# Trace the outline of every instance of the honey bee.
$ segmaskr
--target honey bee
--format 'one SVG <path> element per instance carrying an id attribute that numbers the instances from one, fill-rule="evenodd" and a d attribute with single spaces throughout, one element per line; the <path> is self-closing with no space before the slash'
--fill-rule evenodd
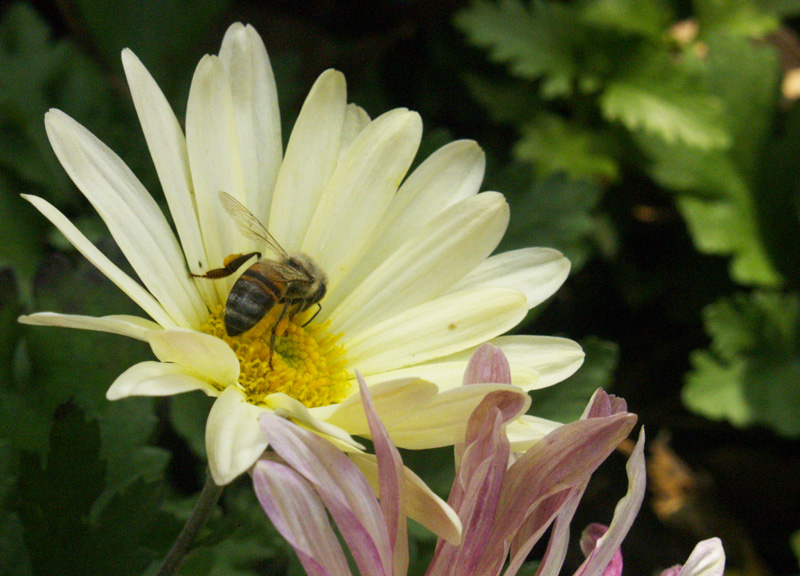
<path id="1" fill-rule="evenodd" d="M 224 323 L 228 336 L 237 336 L 250 330 L 277 305 L 284 306 L 272 328 L 270 344 L 270 366 L 278 325 L 287 313 L 289 318 L 316 305 L 320 307 L 306 324 L 312 320 L 321 309 L 320 301 L 326 294 L 327 275 L 310 257 L 301 253 L 288 253 L 269 232 L 265 226 L 242 204 L 228 193 L 220 192 L 220 201 L 227 212 L 231 215 L 239 230 L 244 236 L 264 243 L 278 255 L 278 260 L 263 257 L 259 251 L 243 254 L 231 254 L 224 259 L 222 268 L 212 269 L 203 274 L 190 274 L 195 277 L 214 279 L 224 278 L 236 272 L 242 265 L 253 257 L 257 259 L 233 284 L 225 304 Z"/>

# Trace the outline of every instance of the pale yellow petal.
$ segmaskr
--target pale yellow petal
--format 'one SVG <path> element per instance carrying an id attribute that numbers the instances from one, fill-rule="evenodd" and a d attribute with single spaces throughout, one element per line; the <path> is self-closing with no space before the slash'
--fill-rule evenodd
<path id="1" fill-rule="evenodd" d="M 536 306 L 554 294 L 567 278 L 570 270 L 570 261 L 559 252 L 548 248 L 525 248 L 495 255 L 485 260 L 468 275 L 452 287 L 452 291 L 484 286 L 495 286 L 513 288 L 526 294 L 529 308 Z"/>
<path id="2" fill-rule="evenodd" d="M 155 355 L 163 362 L 170 362 L 180 364 L 187 372 L 216 383 L 223 387 L 235 384 L 238 380 L 240 368 L 239 362 L 234 352 L 223 340 L 207 334 L 190 330 L 176 328 L 168 330 L 153 332 L 148 335 L 148 340 Z"/>
<path id="3" fill-rule="evenodd" d="M 286 250 L 295 251 L 300 249 L 318 203 L 336 167 L 346 107 L 346 84 L 343 74 L 334 70 L 326 70 L 316 81 L 305 101 L 292 131 L 277 181 L 268 225 L 271 233 Z"/>
<path id="4" fill-rule="evenodd" d="M 214 403 L 208 417 L 205 437 L 209 468 L 214 481 L 219 487 L 228 484 L 251 467 L 268 446 L 268 441 L 260 427 L 259 418 L 264 409 L 248 403 L 242 391 L 237 386 L 229 386 L 220 395 Z"/>
<path id="5" fill-rule="evenodd" d="M 59 211 L 47 201 L 35 196 L 23 195 L 22 197 L 35 206 L 70 242 L 81 254 L 127 295 L 158 323 L 165 328 L 176 326 L 176 322 L 156 299 L 139 284 L 114 264 L 101 252 Z"/>
<path id="6" fill-rule="evenodd" d="M 422 124 L 418 114 L 401 109 L 388 112 L 373 121 L 361 131 L 338 163 L 318 203 L 302 246 L 302 251 L 315 258 L 329 276 L 329 287 L 332 292 L 345 273 L 351 269 L 363 252 L 365 245 L 397 190 L 416 153 L 421 136 Z"/>
<path id="7" fill-rule="evenodd" d="M 45 127 L 53 149 L 72 180 L 98 212 L 118 245 L 142 282 L 179 326 L 198 327 L 207 312 L 206 306 L 187 271 L 185 257 L 167 221 L 156 202 L 127 166 L 114 152 L 76 121 L 58 110 L 50 110 L 45 116 Z"/>
<path id="8" fill-rule="evenodd" d="M 451 354 L 472 346 L 476 346 L 508 330 L 519 323 L 527 313 L 526 298 L 521 292 L 500 288 L 489 288 L 449 295 L 405 311 L 354 335 L 345 334 L 344 344 L 351 363 L 366 375 L 398 369 Z"/>
<path id="9" fill-rule="evenodd" d="M 430 488 L 412 471 L 404 466 L 404 486 L 408 516 L 438 536 L 444 539 L 451 544 L 456 545 L 460 544 L 462 526 L 458 516 L 449 505 L 430 490 Z M 373 455 L 354 452 L 348 454 L 365 476 L 376 494 L 378 494 L 378 475 L 377 464 Z"/>
<path id="10" fill-rule="evenodd" d="M 389 428 L 389 434 L 398 447 L 413 449 L 426 449 L 452 445 L 463 441 L 469 417 L 488 393 L 499 390 L 507 390 L 521 394 L 525 392 L 515 386 L 498 384 L 477 384 L 452 389 L 442 393 L 432 402 L 395 426 Z M 530 406 L 530 397 L 525 393 L 525 403 L 521 413 Z M 395 409 L 401 410 L 402 406 Z"/>
<path id="11" fill-rule="evenodd" d="M 417 378 L 400 379 L 369 386 L 369 392 L 377 414 L 386 427 L 390 427 L 408 418 L 427 405 L 436 397 L 438 390 L 435 385 Z M 348 397 L 344 402 L 334 406 L 332 414 L 325 420 L 330 424 L 337 426 L 352 435 L 368 435 L 369 429 L 361 401 L 361 396 L 358 392 Z"/>
<path id="12" fill-rule="evenodd" d="M 231 93 L 244 188 L 243 203 L 255 214 L 266 221 L 272 199 L 272 195 L 282 158 L 282 148 L 280 118 L 276 85 L 268 54 L 261 38 L 252 26 L 235 23 L 229 27 L 224 37 L 219 57 L 226 71 Z"/>
<path id="13" fill-rule="evenodd" d="M 106 332 L 126 336 L 146 341 L 149 333 L 153 331 L 163 330 L 161 326 L 153 322 L 140 317 L 125 315 L 113 315 L 101 317 L 95 317 L 79 315 L 62 314 L 51 312 L 43 312 L 19 317 L 19 323 L 42 326 L 54 326 L 70 328 Z"/>
<path id="14" fill-rule="evenodd" d="M 395 314 L 438 297 L 447 292 L 457 282 L 489 256 L 502 238 L 508 223 L 509 213 L 507 204 L 502 194 L 486 193 L 474 196 L 450 207 L 434 218 L 381 264 L 337 306 L 329 318 L 333 332 L 357 333 Z"/>
<path id="15" fill-rule="evenodd" d="M 126 48 L 122 52 L 122 61 L 131 94 L 141 126 L 179 237 L 189 270 L 195 274 L 208 269 L 208 261 L 197 217 L 185 138 L 180 124 L 164 95 L 148 71 L 131 50 Z M 217 302 L 213 286 L 207 282 L 197 281 L 196 285 L 207 304 L 211 305 Z"/>
<path id="16" fill-rule="evenodd" d="M 132 396 L 168 396 L 196 390 L 200 390 L 210 396 L 215 396 L 219 393 L 217 389 L 207 382 L 187 372 L 181 365 L 149 361 L 137 364 L 123 372 L 114 382 L 107 391 L 106 396 L 110 401 Z"/>
<path id="17" fill-rule="evenodd" d="M 220 203 L 220 192 L 225 192 L 244 203 L 244 187 L 233 103 L 228 77 L 220 60 L 214 56 L 204 56 L 198 65 L 192 80 L 186 114 L 186 133 L 188 154 L 194 187 L 198 215 L 210 268 L 222 267 L 225 256 L 234 253 L 244 253 L 263 248 L 242 235 Z M 218 301 L 224 302 L 234 279 L 227 278 L 211 281 L 217 293 Z"/>

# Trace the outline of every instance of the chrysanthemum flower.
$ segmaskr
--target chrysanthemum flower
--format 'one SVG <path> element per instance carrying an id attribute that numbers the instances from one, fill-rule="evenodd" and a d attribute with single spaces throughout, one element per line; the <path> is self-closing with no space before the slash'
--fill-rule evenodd
<path id="1" fill-rule="evenodd" d="M 197 67 L 189 93 L 185 132 L 154 80 L 131 50 L 123 51 L 122 60 L 133 99 L 178 237 L 152 197 L 120 158 L 82 126 L 58 109 L 48 112 L 44 121 L 53 149 L 72 180 L 94 206 L 137 275 L 138 281 L 115 266 L 58 210 L 42 198 L 25 196 L 82 254 L 138 304 L 150 319 L 128 316 L 87 317 L 47 312 L 21 317 L 24 323 L 113 332 L 148 342 L 158 361 L 143 362 L 124 371 L 108 389 L 109 400 L 138 395 L 165 396 L 199 389 L 217 398 L 209 415 L 205 441 L 214 482 L 223 485 L 251 467 L 269 444 L 257 421 L 265 410 L 279 413 L 344 445 L 357 446 L 350 435 L 368 435 L 355 378 L 355 367 L 365 375 L 378 411 L 397 445 L 411 449 L 450 445 L 463 433 L 469 413 L 496 385 L 461 389 L 461 377 L 472 351 L 483 342 L 493 340 L 510 358 L 513 384 L 525 390 L 552 385 L 573 373 L 583 361 L 580 346 L 566 339 L 500 335 L 517 325 L 531 308 L 550 296 L 566 278 L 570 263 L 557 251 L 532 248 L 491 256 L 508 225 L 508 207 L 501 193 L 479 191 L 484 169 L 484 154 L 473 141 L 456 141 L 438 150 L 407 176 L 421 139 L 421 121 L 417 113 L 397 108 L 371 121 L 363 110 L 347 102 L 344 77 L 338 71 L 325 71 L 311 88 L 283 153 L 274 75 L 262 40 L 252 27 L 235 24 L 226 32 L 219 56 L 205 56 Z M 237 275 L 215 280 L 193 277 L 222 266 L 228 255 L 261 252 L 268 258 L 277 255 L 241 232 L 220 202 L 220 192 L 230 194 L 262 222 L 285 250 L 307 254 L 327 275 L 327 293 L 315 318 L 316 307 L 278 320 L 283 305 L 276 305 L 255 328 L 233 338 L 224 327 L 225 302 Z"/>
<path id="2" fill-rule="evenodd" d="M 526 397 L 518 391 L 506 390 L 488 394 L 470 418 L 465 440 L 456 450 L 456 476 L 448 502 L 460 517 L 464 531 L 459 545 L 439 539 L 426 576 L 516 575 L 534 546 L 551 526 L 549 544 L 536 574 L 555 576 L 561 573 L 569 541 L 569 525 L 593 472 L 629 433 L 637 418 L 626 411 L 624 402 L 599 390 L 593 397 L 580 421 L 560 426 L 517 459 L 511 458 L 511 446 L 504 429 L 516 416 Z M 380 487 L 380 503 L 355 465 L 322 439 L 293 424 L 271 415 L 262 415 L 262 423 L 275 451 L 257 462 L 252 471 L 255 491 L 267 515 L 293 548 L 309 575 L 350 576 L 351 572 L 325 509 L 336 524 L 363 576 L 405 576 L 408 563 L 404 508 L 406 504 L 401 460 L 364 389 L 364 404 L 374 441 Z M 621 544 L 637 515 L 646 490 L 643 433 L 628 462 L 629 493 L 617 504 L 610 526 L 592 525 L 586 530 L 580 544 L 587 558 L 572 576 L 622 576 Z M 699 543 L 683 567 L 675 566 L 661 576 L 723 576 L 725 557 L 720 540 L 713 538 Z M 503 356 L 491 351 L 475 360 L 479 364 L 492 355 Z M 337 481 L 332 474 L 349 481 Z"/>

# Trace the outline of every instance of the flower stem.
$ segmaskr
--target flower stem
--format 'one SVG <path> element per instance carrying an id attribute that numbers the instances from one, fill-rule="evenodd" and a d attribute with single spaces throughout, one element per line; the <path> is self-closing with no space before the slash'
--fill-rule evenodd
<path id="1" fill-rule="evenodd" d="M 178 537 L 171 548 L 156 576 L 170 576 L 176 572 L 193 542 L 205 523 L 216 504 L 223 491 L 223 487 L 216 485 L 209 472 L 194 509 Z"/>

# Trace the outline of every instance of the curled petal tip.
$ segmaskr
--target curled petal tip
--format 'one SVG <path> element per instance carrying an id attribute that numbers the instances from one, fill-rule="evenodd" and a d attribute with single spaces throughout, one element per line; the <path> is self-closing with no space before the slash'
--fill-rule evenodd
<path id="1" fill-rule="evenodd" d="M 463 382 L 464 385 L 483 383 L 488 383 L 511 384 L 511 380 L 510 367 L 507 358 L 500 348 L 486 342 L 474 352 L 470 360 L 464 375 Z"/>

